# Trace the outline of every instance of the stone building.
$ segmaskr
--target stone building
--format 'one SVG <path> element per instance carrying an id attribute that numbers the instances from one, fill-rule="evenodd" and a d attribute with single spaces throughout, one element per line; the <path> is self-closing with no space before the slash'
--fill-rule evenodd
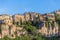
<path id="1" fill-rule="evenodd" d="M 38 14 L 34 12 L 31 12 L 31 21 L 36 21 L 34 20 L 38 19 Z"/>
<path id="2" fill-rule="evenodd" d="M 13 16 L 15 17 L 13 19 L 15 24 L 19 24 L 19 25 L 25 21 L 24 15 L 18 14 Z"/>
<path id="3" fill-rule="evenodd" d="M 0 15 L 0 20 L 4 22 L 1 22 L 8 25 L 12 25 L 12 16 L 8 15 Z"/>
<path id="4" fill-rule="evenodd" d="M 54 21 L 55 21 L 55 14 L 53 13 L 49 13 L 51 14 L 47 14 L 48 19 Z"/>
<path id="5" fill-rule="evenodd" d="M 42 22 L 44 18 L 42 17 L 45 17 L 41 14 L 40 13 L 39 18 Z"/>
<path id="6" fill-rule="evenodd" d="M 58 10 L 53 13 L 60 15 L 60 10 Z"/>
<path id="7" fill-rule="evenodd" d="M 25 20 L 28 21 L 33 21 L 37 19 L 39 14 L 38 14 L 34 12 L 27 12 L 23 15 L 25 16 Z"/>
<path id="8" fill-rule="evenodd" d="M 31 16 L 30 12 L 26 12 L 24 15 L 25 19 L 25 21 L 28 21 L 26 22 L 31 21 Z"/>

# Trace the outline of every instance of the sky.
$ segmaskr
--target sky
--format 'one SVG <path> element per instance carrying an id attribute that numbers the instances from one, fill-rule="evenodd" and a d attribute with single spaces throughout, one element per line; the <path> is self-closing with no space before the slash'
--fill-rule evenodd
<path id="1" fill-rule="evenodd" d="M 10 14 L 8 15 L 19 14 L 17 13 L 22 14 L 25 12 L 35 12 L 43 14 L 43 13 L 47 13 L 48 11 L 48 13 L 53 11 L 58 10 L 60 9 L 60 0 L 0 0 L 0 14 Z"/>

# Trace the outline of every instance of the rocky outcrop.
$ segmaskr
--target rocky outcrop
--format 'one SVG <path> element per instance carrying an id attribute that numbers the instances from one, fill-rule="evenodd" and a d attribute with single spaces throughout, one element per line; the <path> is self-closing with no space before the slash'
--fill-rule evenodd
<path id="1" fill-rule="evenodd" d="M 47 37 L 58 36 L 58 31 L 59 33 L 58 28 L 59 28 L 57 23 L 55 21 L 54 24 L 55 22 L 54 26 L 55 25 L 53 29 L 52 30 L 53 25 L 52 27 L 51 23 L 49 27 L 51 28 L 46 27 L 45 24 L 44 22 L 44 24 L 41 29 L 40 29 L 37 31 L 43 35 L 43 36 Z"/>
<path id="2" fill-rule="evenodd" d="M 15 34 L 17 34 L 18 36 L 20 36 L 20 34 L 25 34 L 26 33 L 25 29 L 18 26 L 17 28 L 17 25 L 19 25 L 22 24 L 23 22 L 27 22 L 28 23 L 28 22 L 34 22 L 32 24 L 35 24 L 36 25 L 39 24 L 38 22 L 40 22 L 41 23 L 41 22 L 44 22 L 44 23 L 42 23 L 42 27 L 41 28 L 39 27 L 40 29 L 38 29 L 38 32 L 41 33 L 41 35 L 47 36 L 46 37 L 50 37 L 50 36 L 58 36 L 58 32 L 60 36 L 59 27 L 58 24 L 56 22 L 54 22 L 54 24 L 55 26 L 54 27 L 50 23 L 48 27 L 45 26 L 45 22 L 47 18 L 52 21 L 55 21 L 55 14 L 57 14 L 60 15 L 60 11 L 58 11 L 52 14 L 39 14 L 34 12 L 28 12 L 24 14 L 25 15 L 17 14 L 17 15 L 15 15 L 13 17 L 9 15 L 0 15 L 0 38 L 3 38 L 4 36 L 6 36 L 6 35 L 9 36 L 10 38 L 15 38 L 16 35 Z M 40 25 L 37 25 L 40 26 Z M 36 22 L 36 21 L 38 21 Z M 59 18 L 58 18 L 59 19 Z M 36 24 L 35 23 L 36 23 Z"/>

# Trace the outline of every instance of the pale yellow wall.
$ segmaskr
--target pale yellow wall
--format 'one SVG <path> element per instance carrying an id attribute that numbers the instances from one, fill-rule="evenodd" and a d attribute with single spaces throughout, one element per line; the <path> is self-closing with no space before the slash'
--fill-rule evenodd
<path id="1" fill-rule="evenodd" d="M 48 19 L 55 20 L 55 15 L 53 14 L 47 14 Z"/>
<path id="2" fill-rule="evenodd" d="M 58 11 L 55 13 L 60 15 L 60 11 Z"/>
<path id="3" fill-rule="evenodd" d="M 14 18 L 15 22 L 20 22 L 21 19 L 23 23 L 25 20 L 24 15 L 15 15 Z"/>
<path id="4" fill-rule="evenodd" d="M 41 14 L 39 19 L 42 21 L 43 21 L 43 16 Z"/>
<path id="5" fill-rule="evenodd" d="M 30 14 L 28 13 L 26 14 L 25 15 L 25 20 L 28 21 L 30 20 Z"/>
<path id="6" fill-rule="evenodd" d="M 12 18 L 13 17 L 9 16 L 2 15 L 1 17 L 0 15 L 0 20 L 3 20 L 5 24 L 10 25 L 12 25 Z"/>

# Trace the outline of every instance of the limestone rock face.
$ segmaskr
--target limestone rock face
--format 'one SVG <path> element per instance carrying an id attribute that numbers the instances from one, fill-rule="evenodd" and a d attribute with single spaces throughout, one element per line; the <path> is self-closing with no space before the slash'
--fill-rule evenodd
<path id="1" fill-rule="evenodd" d="M 48 27 L 44 26 L 46 25 L 44 24 L 41 29 L 38 30 L 38 32 L 45 36 L 50 36 L 48 37 L 53 36 L 58 36 L 58 25 L 55 21 L 55 25 L 53 29 L 51 28 L 54 26 L 50 25 L 49 30 Z"/>
<path id="2" fill-rule="evenodd" d="M 12 25 L 11 31 L 11 35 L 12 33 L 13 35 L 16 30 L 16 25 Z"/>
<path id="3" fill-rule="evenodd" d="M 7 29 L 9 29 L 8 25 L 3 25 L 1 26 L 2 38 L 7 35 L 9 35 L 9 30 Z"/>
<path id="4" fill-rule="evenodd" d="M 44 35 L 44 36 L 55 36 L 58 35 L 58 32 L 60 36 L 60 28 L 56 22 L 55 20 L 55 14 L 44 14 L 44 15 L 42 14 L 41 15 L 34 12 L 28 12 L 25 14 L 24 15 L 18 14 L 17 15 L 14 15 L 14 17 L 10 16 L 10 15 L 0 15 L 0 38 L 3 38 L 3 37 L 8 35 L 9 37 L 11 37 L 11 38 L 15 38 L 15 31 L 18 36 L 20 36 L 20 34 L 25 34 L 26 32 L 24 28 L 21 27 L 19 27 L 20 24 L 22 24 L 23 22 L 31 22 L 32 21 L 32 24 L 34 24 L 34 23 L 38 24 L 41 21 L 44 22 L 43 26 L 42 27 L 41 29 L 38 29 L 38 32 L 41 33 L 41 35 Z M 48 21 L 52 20 L 52 21 L 54 21 L 54 29 L 53 26 L 51 24 L 49 24 L 49 28 L 45 26 L 45 22 L 47 18 L 49 19 Z M 59 15 L 58 17 L 58 20 L 60 16 L 60 11 L 54 12 Z M 38 21 L 37 23 L 36 21 Z M 13 22 L 15 22 L 13 23 Z M 16 23 L 14 24 L 14 23 Z M 22 22 L 22 23 L 21 23 Z M 19 24 L 19 25 L 18 25 Z M 18 26 L 18 27 L 17 27 Z"/>
<path id="5" fill-rule="evenodd" d="M 46 35 L 47 35 L 47 28 L 46 27 L 42 27 L 41 31 L 43 36 L 43 34 Z"/>
<path id="6" fill-rule="evenodd" d="M 42 28 L 37 31 L 43 35 L 47 35 L 47 27 L 45 27 L 45 23 L 43 27 L 42 25 Z"/>

